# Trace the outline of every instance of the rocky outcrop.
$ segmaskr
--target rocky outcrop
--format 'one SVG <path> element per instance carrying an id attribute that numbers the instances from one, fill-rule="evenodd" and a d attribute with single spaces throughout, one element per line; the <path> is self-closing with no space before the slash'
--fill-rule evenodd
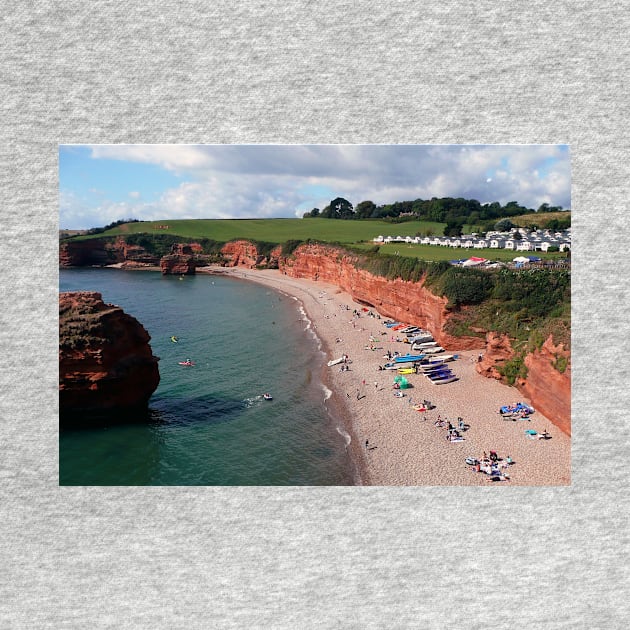
<path id="1" fill-rule="evenodd" d="M 148 400 L 159 384 L 158 358 L 153 355 L 149 344 L 150 336 L 141 324 L 133 317 L 125 313 L 120 307 L 104 303 L 101 294 L 96 292 L 69 292 L 60 294 L 59 392 L 60 412 L 62 419 L 101 416 L 124 417 L 125 412 L 135 412 L 146 409 Z"/>
<path id="2" fill-rule="evenodd" d="M 273 249 L 269 256 L 265 256 L 259 253 L 256 245 L 249 241 L 243 240 L 237 240 L 226 243 L 222 248 L 221 252 L 225 260 L 224 266 L 228 266 L 232 267 L 241 266 L 253 269 L 260 266 L 271 267 L 277 267 L 281 249 L 280 245 Z"/>
<path id="3" fill-rule="evenodd" d="M 483 352 L 481 361 L 477 363 L 477 371 L 484 376 L 501 380 L 502 376 L 497 368 L 502 365 L 507 361 L 514 357 L 514 352 L 509 338 L 507 335 L 494 332 L 489 332 L 486 336 L 485 352 Z"/>
<path id="4" fill-rule="evenodd" d="M 164 256 L 160 259 L 160 267 L 163 275 L 171 274 L 184 275 L 190 275 L 195 274 L 196 264 L 193 247 L 189 244 L 175 243 L 171 248 L 171 254 Z"/>
<path id="5" fill-rule="evenodd" d="M 195 260 L 193 256 L 179 255 L 168 255 L 160 258 L 160 267 L 163 275 L 173 274 L 176 275 L 191 275 L 195 274 L 196 266 Z"/>

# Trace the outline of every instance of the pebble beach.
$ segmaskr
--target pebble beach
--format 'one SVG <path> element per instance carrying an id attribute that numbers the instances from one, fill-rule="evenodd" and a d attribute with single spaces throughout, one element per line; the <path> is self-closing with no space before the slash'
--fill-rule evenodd
<path id="1" fill-rule="evenodd" d="M 411 347 L 399 335 L 384 326 L 386 316 L 353 301 L 350 295 L 336 286 L 309 279 L 295 279 L 275 270 L 249 270 L 240 268 L 208 267 L 197 271 L 219 274 L 262 284 L 295 298 L 301 303 L 329 361 L 347 355 L 347 368 L 342 371 L 340 364 L 324 368 L 323 381 L 333 391 L 328 403 L 333 415 L 341 418 L 350 439 L 348 449 L 358 468 L 361 485 L 388 486 L 439 486 L 443 485 L 542 486 L 570 485 L 571 481 L 571 439 L 537 410 L 526 420 L 505 420 L 499 412 L 500 407 L 518 402 L 530 403 L 517 389 L 480 375 L 474 369 L 479 352 L 444 349 L 449 354 L 456 354 L 458 358 L 448 364 L 458 380 L 437 386 L 421 373 L 405 375 L 410 387 L 398 398 L 393 384 L 397 371 L 379 370 L 387 361 L 387 352 L 406 354 Z M 466 458 L 472 457 L 481 460 L 492 451 L 497 453 L 501 475 L 489 475 L 466 463 Z M 455 442 L 447 440 L 448 427 L 435 425 L 438 420 L 456 425 L 460 417 L 467 428 L 460 433 L 463 440 Z M 426 400 L 433 404 L 429 411 L 416 411 L 413 407 Z M 550 437 L 545 439 L 527 435 L 526 431 L 547 432 Z"/>

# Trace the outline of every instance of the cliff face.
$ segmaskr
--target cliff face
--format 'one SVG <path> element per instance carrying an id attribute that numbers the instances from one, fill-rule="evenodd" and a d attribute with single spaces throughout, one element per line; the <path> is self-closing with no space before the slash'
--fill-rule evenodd
<path id="1" fill-rule="evenodd" d="M 105 242 L 97 239 L 82 241 L 73 241 L 65 242 L 60 245 L 59 260 L 60 267 L 86 266 L 93 265 L 105 265 L 120 262 L 112 252 L 105 249 Z"/>
<path id="2" fill-rule="evenodd" d="M 277 266 L 281 248 L 280 246 L 274 248 L 268 257 L 260 254 L 254 244 L 245 240 L 238 240 L 227 243 L 222 247 L 221 252 L 226 261 L 224 266 L 232 266 L 230 267 L 243 266 L 252 269 L 262 265 L 267 266 Z"/>
<path id="3" fill-rule="evenodd" d="M 392 280 L 376 276 L 355 267 L 355 257 L 340 250 L 320 245 L 302 245 L 295 250 L 292 257 L 280 260 L 280 269 L 289 276 L 317 279 L 334 284 L 344 289 L 356 300 L 377 309 L 382 315 L 430 330 L 438 342 L 453 350 L 460 350 L 484 347 L 484 339 L 476 337 L 453 337 L 443 330 L 449 313 L 446 308 L 447 299 L 435 295 L 424 287 L 424 282 L 414 283 L 398 279 Z"/>
<path id="4" fill-rule="evenodd" d="M 150 336 L 139 322 L 120 308 L 103 302 L 101 294 L 96 292 L 69 292 L 60 294 L 59 302 L 60 314 L 60 335 L 59 358 L 60 382 L 59 387 L 60 411 L 63 418 L 83 412 L 105 415 L 145 409 L 151 395 L 159 384 L 158 358 L 153 355 L 149 344 Z"/>
<path id="5" fill-rule="evenodd" d="M 567 434 L 571 436 L 571 375 L 570 352 L 561 345 L 555 347 L 551 336 L 544 343 L 541 349 L 525 356 L 525 364 L 528 370 L 527 379 L 518 383 L 519 389 L 534 402 L 535 406 L 546 416 L 554 420 L 555 424 Z M 567 367 L 562 373 L 553 365 L 559 361 L 566 362 Z"/>
<path id="6" fill-rule="evenodd" d="M 125 239 L 121 237 L 112 242 L 99 239 L 93 239 L 82 241 L 68 241 L 60 244 L 59 263 L 60 267 L 89 266 L 95 265 L 100 266 L 121 263 L 128 267 L 154 265 L 159 264 L 159 258 L 148 252 L 141 246 L 127 244 Z"/>
<path id="7" fill-rule="evenodd" d="M 571 435 L 571 376 L 570 353 L 563 345 L 555 346 L 551 335 L 544 343 L 540 349 L 526 355 L 524 359 L 527 375 L 525 379 L 518 379 L 515 385 L 543 415 L 553 420 L 554 424 L 568 435 Z M 515 353 L 507 336 L 491 332 L 487 334 L 486 347 L 482 360 L 477 365 L 477 371 L 485 376 L 501 379 L 497 366 L 513 358 Z M 565 362 L 566 368 L 563 373 L 555 367 L 558 362 Z M 507 404 L 516 401 L 506 401 Z"/>
<path id="8" fill-rule="evenodd" d="M 422 282 L 414 283 L 397 280 L 390 281 L 354 267 L 354 257 L 334 248 L 320 245 L 302 245 L 295 250 L 292 257 L 280 260 L 280 269 L 289 276 L 317 279 L 337 285 L 346 291 L 356 300 L 377 309 L 383 315 L 430 330 L 437 342 L 453 351 L 472 349 L 480 349 L 484 359 L 476 366 L 479 372 L 487 377 L 502 379 L 496 367 L 515 355 L 508 336 L 488 332 L 485 339 L 474 337 L 454 337 L 445 332 L 445 326 L 450 315 L 446 308 L 447 298 L 438 297 L 425 288 Z M 561 430 L 570 435 L 570 403 L 571 397 L 570 352 L 553 346 L 550 337 L 540 350 L 526 356 L 525 363 L 528 370 L 528 378 L 517 381 L 516 386 L 540 412 L 552 420 Z M 553 365 L 560 355 L 570 363 L 563 375 Z"/>

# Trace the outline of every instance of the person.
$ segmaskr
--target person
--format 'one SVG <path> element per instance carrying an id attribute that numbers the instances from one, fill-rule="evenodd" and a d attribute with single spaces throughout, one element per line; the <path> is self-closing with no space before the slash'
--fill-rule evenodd
<path id="1" fill-rule="evenodd" d="M 366 439 L 365 444 L 366 451 L 368 449 L 369 441 L 370 440 Z"/>
<path id="2" fill-rule="evenodd" d="M 507 464 L 511 465 L 512 463 L 513 465 L 513 461 L 510 455 L 508 455 L 506 459 Z"/>

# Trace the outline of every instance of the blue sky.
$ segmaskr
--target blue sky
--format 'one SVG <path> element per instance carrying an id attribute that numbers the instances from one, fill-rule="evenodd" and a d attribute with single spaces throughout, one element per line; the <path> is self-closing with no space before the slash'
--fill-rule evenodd
<path id="1" fill-rule="evenodd" d="M 131 218 L 146 220 L 202 218 L 247 218 L 298 217 L 314 207 L 324 208 L 334 197 L 343 196 L 355 205 L 367 199 L 379 204 L 413 199 L 452 196 L 478 199 L 481 203 L 516 201 L 528 207 L 537 208 L 543 203 L 570 208 L 570 155 L 567 145 L 61 145 L 59 149 L 59 207 L 61 229 L 80 229 L 102 226 L 117 220 Z"/>

